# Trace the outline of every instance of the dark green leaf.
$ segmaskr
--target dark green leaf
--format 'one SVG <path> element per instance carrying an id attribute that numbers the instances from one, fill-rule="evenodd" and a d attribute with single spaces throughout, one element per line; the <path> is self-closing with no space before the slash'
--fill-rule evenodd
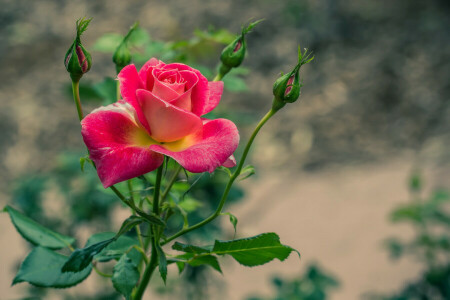
<path id="1" fill-rule="evenodd" d="M 165 224 L 165 222 L 158 216 L 153 213 L 149 214 L 136 207 L 134 207 L 135 211 L 149 223 L 152 224 L 160 226 L 164 226 Z"/>
<path id="2" fill-rule="evenodd" d="M 81 282 L 90 274 L 92 267 L 90 266 L 81 272 L 73 273 L 62 273 L 61 270 L 67 259 L 66 256 L 56 253 L 46 248 L 36 246 L 23 262 L 16 276 L 13 281 L 13 285 L 22 282 L 28 282 L 33 285 L 43 287 L 64 288 L 73 286 Z"/>
<path id="3" fill-rule="evenodd" d="M 62 235 L 47 228 L 37 223 L 31 219 L 25 216 L 18 211 L 11 207 L 8 205 L 2 210 L 8 213 L 10 217 L 12 222 L 17 230 L 21 235 L 24 238 L 33 244 L 52 249 L 58 249 L 66 247 L 71 245 L 75 240 L 74 238 L 68 236 Z"/>
<path id="4" fill-rule="evenodd" d="M 130 216 L 123 222 L 121 227 L 118 233 L 117 232 L 117 236 L 119 236 L 127 232 L 136 226 L 137 226 L 145 221 L 145 219 L 139 216 Z"/>
<path id="5" fill-rule="evenodd" d="M 94 259 L 101 262 L 109 261 L 113 259 L 118 259 L 128 250 L 133 246 L 140 244 L 137 240 L 128 236 L 121 236 L 104 248 L 101 252 L 94 256 Z M 84 247 L 88 247 L 95 244 L 109 239 L 112 239 L 117 235 L 113 232 L 106 232 L 102 233 L 98 233 L 91 236 Z M 128 257 L 132 257 L 131 252 L 131 251 Z"/>
<path id="6" fill-rule="evenodd" d="M 274 233 L 265 233 L 253 237 L 228 241 L 220 241 L 216 240 L 211 253 L 213 254 L 226 255 L 226 254 L 230 255 L 241 264 L 247 266 L 255 266 L 264 264 L 276 258 L 282 261 L 286 259 L 292 251 L 297 251 L 292 248 L 281 244 L 278 235 Z"/>
<path id="7" fill-rule="evenodd" d="M 181 274 L 185 268 L 186 263 L 179 261 L 177 261 L 176 264 L 178 268 L 179 272 L 179 274 Z"/>
<path id="8" fill-rule="evenodd" d="M 114 267 L 113 272 L 112 282 L 115 289 L 123 295 L 124 295 L 126 299 L 130 299 L 131 294 L 133 289 L 139 281 L 140 274 L 136 265 L 126 254 L 122 256 Z"/>
<path id="9" fill-rule="evenodd" d="M 193 245 L 183 244 L 179 242 L 175 242 L 172 247 L 172 249 L 188 253 L 199 254 L 204 253 L 208 253 L 211 251 L 211 247 L 202 247 Z"/>
<path id="10" fill-rule="evenodd" d="M 195 257 L 188 261 L 186 262 L 190 265 L 195 267 L 197 266 L 204 265 L 208 265 L 210 266 L 219 272 L 222 273 L 217 257 L 216 257 L 212 255 L 201 255 L 196 257 Z"/>
<path id="11" fill-rule="evenodd" d="M 166 285 L 167 273 L 167 260 L 164 252 L 160 246 L 158 244 L 156 247 L 157 254 L 158 252 L 159 264 L 159 270 L 161 277 Z"/>
<path id="12" fill-rule="evenodd" d="M 65 264 L 63 265 L 62 270 L 63 273 L 68 272 L 79 272 L 89 266 L 94 256 L 104 249 L 107 246 L 114 241 L 114 238 L 110 238 L 112 239 L 105 240 L 82 249 L 78 249 L 73 252 Z"/>

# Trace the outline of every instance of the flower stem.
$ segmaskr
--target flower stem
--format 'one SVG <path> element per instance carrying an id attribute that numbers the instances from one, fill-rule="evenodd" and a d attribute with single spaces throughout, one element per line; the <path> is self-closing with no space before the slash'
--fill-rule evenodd
<path id="1" fill-rule="evenodd" d="M 80 122 L 83 118 L 83 114 L 82 109 L 79 92 L 79 81 L 72 81 L 72 88 L 74 100 L 77 108 L 78 115 Z"/>
<path id="2" fill-rule="evenodd" d="M 152 233 L 152 247 L 150 261 L 149 263 L 146 267 L 143 276 L 139 285 L 132 299 L 137 300 L 143 299 L 142 298 L 142 297 L 150 280 L 153 273 L 156 268 L 157 264 L 158 256 L 156 249 L 156 240 Z"/>
<path id="3" fill-rule="evenodd" d="M 169 192 L 176 180 L 178 176 L 178 175 L 182 169 L 182 166 L 180 165 L 179 164 L 177 168 L 170 179 L 168 184 L 167 185 L 166 189 L 164 191 L 161 196 L 161 201 L 162 203 L 167 196 Z"/>
<path id="4" fill-rule="evenodd" d="M 218 73 L 213 80 L 214 81 L 220 81 L 224 76 L 224 74 Z"/>
<path id="5" fill-rule="evenodd" d="M 151 234 L 146 241 L 145 246 L 147 246 L 151 238 L 151 255 L 149 264 L 147 265 L 140 283 L 133 298 L 134 299 L 141 299 L 146 288 L 155 269 L 157 265 L 157 261 L 158 255 L 156 249 L 159 238 L 159 229 L 155 226 L 151 226 Z M 159 204 L 161 181 L 164 168 L 164 163 L 157 170 L 157 175 L 155 184 L 155 188 L 153 198 L 153 213 L 159 216 Z"/>
<path id="6" fill-rule="evenodd" d="M 260 121 L 256 127 L 247 143 L 238 166 L 235 171 L 230 178 L 225 188 L 224 192 L 217 208 L 215 212 L 207 218 L 200 222 L 192 226 L 188 227 L 169 237 L 165 241 L 160 244 L 164 245 L 168 243 L 178 237 L 203 226 L 214 220 L 218 216 L 219 216 L 224 206 L 231 188 L 234 182 L 240 174 L 241 171 L 249 151 L 254 140 L 256 136 L 265 123 L 277 112 L 275 110 L 271 109 Z"/>

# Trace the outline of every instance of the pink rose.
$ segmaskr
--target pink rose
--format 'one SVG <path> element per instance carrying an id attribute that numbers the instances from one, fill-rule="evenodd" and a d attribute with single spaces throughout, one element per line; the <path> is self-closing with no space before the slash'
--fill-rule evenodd
<path id="1" fill-rule="evenodd" d="M 171 157 L 187 170 L 195 173 L 212 172 L 221 165 L 229 167 L 236 165 L 232 155 L 238 146 L 239 136 L 237 129 L 233 122 L 225 119 L 208 120 L 200 117 L 215 108 L 219 103 L 223 90 L 223 82 L 210 82 L 197 70 L 180 63 L 166 64 L 152 57 L 138 72 L 134 65 L 127 65 L 119 74 L 120 88 L 123 99 L 111 105 L 98 108 L 85 117 L 81 122 L 83 139 L 90 152 L 90 157 L 96 164 L 99 177 L 105 188 L 117 183 L 149 172 L 156 169 L 162 164 L 164 155 Z"/>

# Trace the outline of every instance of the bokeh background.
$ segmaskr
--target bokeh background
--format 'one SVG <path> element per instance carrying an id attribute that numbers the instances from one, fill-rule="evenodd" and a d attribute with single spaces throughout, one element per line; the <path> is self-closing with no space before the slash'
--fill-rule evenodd
<path id="1" fill-rule="evenodd" d="M 236 34 L 247 20 L 265 18 L 248 37 L 248 53 L 241 72 L 235 72 L 226 84 L 220 111 L 237 124 L 245 141 L 255 121 L 270 108 L 273 83 L 281 71 L 287 72 L 296 62 L 298 44 L 315 52 L 316 60 L 301 71 L 304 82 L 301 99 L 278 113 L 258 137 L 250 159 L 256 170 L 256 175 L 239 184 L 235 200 L 227 207 L 239 220 L 237 237 L 275 231 L 284 243 L 300 250 L 302 259 L 292 256 L 284 263 L 274 262 L 257 268 L 245 268 L 232 261 L 224 261 L 224 276 L 193 269 L 181 282 L 192 299 L 289 299 L 275 294 L 306 285 L 318 290 L 313 296 L 293 299 L 359 299 L 373 293 L 388 295 L 399 293 L 409 284 L 419 281 L 431 267 L 444 267 L 441 258 L 448 262 L 448 226 L 439 232 L 440 245 L 416 243 L 418 255 L 404 255 L 406 246 L 388 237 L 399 236 L 404 242 L 426 234 L 406 213 L 405 223 L 396 224 L 391 212 L 403 205 L 433 202 L 436 189 L 447 199 L 443 190 L 450 188 L 450 32 L 450 4 L 443 0 L 421 1 L 354 0 L 220 1 L 178 0 L 156 1 L 52 1 L 0 0 L 0 23 L 0 205 L 13 204 L 48 225 L 76 235 L 84 243 L 90 233 L 118 227 L 125 214 L 113 197 L 100 191 L 95 174 L 88 174 L 89 182 L 80 181 L 78 158 L 84 151 L 76 115 L 68 88 L 69 78 L 63 64 L 63 56 L 73 40 L 75 19 L 85 16 L 94 18 L 82 40 L 93 56 L 93 67 L 83 80 L 91 84 L 101 82 L 105 76 L 114 77 L 115 73 L 110 54 L 97 44 L 99 37 L 112 32 L 124 34 L 137 19 L 149 35 L 153 47 L 169 42 L 188 41 L 191 56 L 179 58 L 214 71 L 221 49 L 220 38 L 206 35 L 221 28 Z M 11 288 L 10 282 L 30 246 L 16 233 L 6 213 L 0 215 L 0 299 L 18 299 L 27 296 L 61 299 L 97 299 L 98 279 L 90 279 L 74 289 L 49 293 L 20 284 Z M 178 285 L 176 271 L 172 269 L 173 284 L 165 291 L 159 282 L 153 294 L 162 299 L 182 299 L 173 286 Z M 233 238 L 233 229 L 226 219 L 214 225 L 219 236 Z M 422 259 L 420 247 L 432 247 L 424 251 L 440 251 L 438 261 Z M 141 58 L 151 52 L 167 56 L 163 48 L 136 50 Z M 102 104 L 92 94 L 85 111 Z M 51 188 L 56 184 L 65 186 L 64 193 Z M 436 211 L 446 214 L 448 201 Z M 205 296 L 195 292 L 206 286 Z"/>

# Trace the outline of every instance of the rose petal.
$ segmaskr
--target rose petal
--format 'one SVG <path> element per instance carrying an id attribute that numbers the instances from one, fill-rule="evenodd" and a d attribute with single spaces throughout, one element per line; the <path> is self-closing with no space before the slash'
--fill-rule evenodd
<path id="1" fill-rule="evenodd" d="M 96 109 L 82 120 L 82 134 L 84 141 L 90 152 L 90 157 L 96 164 L 98 175 L 104 187 L 106 188 L 116 183 L 142 175 L 158 168 L 163 163 L 163 155 L 154 152 L 150 150 L 149 145 L 156 143 L 150 137 L 144 128 L 139 124 L 134 110 L 129 103 L 122 102 L 117 103 Z"/>
<path id="2" fill-rule="evenodd" d="M 179 93 L 178 93 L 169 86 L 160 81 L 157 77 L 158 70 L 154 69 L 152 73 L 153 78 L 154 82 L 153 87 L 151 90 L 153 94 L 162 99 L 169 102 L 179 97 Z"/>
<path id="3" fill-rule="evenodd" d="M 234 123 L 225 119 L 218 119 L 204 121 L 203 132 L 202 136 L 198 138 L 193 138 L 194 144 L 186 149 L 179 151 L 168 150 L 172 147 L 171 143 L 160 145 L 151 145 L 150 149 L 154 151 L 171 157 L 175 160 L 187 170 L 194 173 L 208 172 L 212 172 L 218 167 L 225 163 L 237 148 L 239 141 L 239 133 Z"/>
<path id="4" fill-rule="evenodd" d="M 201 115 L 203 115 L 213 110 L 219 103 L 220 102 L 223 91 L 224 85 L 222 81 L 217 81 L 213 82 L 208 82 L 209 90 L 209 97 L 207 102 L 203 108 Z"/>
<path id="5" fill-rule="evenodd" d="M 141 78 L 142 82 L 145 86 L 146 89 L 151 90 L 153 87 L 153 80 L 152 71 L 154 67 L 160 66 L 164 66 L 165 64 L 161 61 L 155 58 L 152 58 L 144 64 L 139 71 L 139 77 Z"/>
<path id="6" fill-rule="evenodd" d="M 221 165 L 227 168 L 231 168 L 235 166 L 236 166 L 236 160 L 234 156 L 235 155 L 232 155 Z"/>
<path id="7" fill-rule="evenodd" d="M 151 130 L 152 137 L 159 142 L 172 142 L 178 140 L 199 130 L 202 126 L 202 120 L 194 114 L 179 108 L 157 97 L 151 92 L 144 90 L 137 90 L 137 97 Z"/>
<path id="8" fill-rule="evenodd" d="M 185 70 L 193 72 L 198 78 L 198 82 L 193 88 L 191 99 L 192 99 L 192 112 L 198 116 L 203 115 L 204 108 L 208 102 L 209 92 L 208 81 L 201 73 L 201 72 L 184 64 L 177 63 L 173 63 L 164 66 L 163 68 L 167 70 L 170 69 L 176 69 L 180 71 L 185 71 Z"/>
<path id="9" fill-rule="evenodd" d="M 122 98 L 132 106 L 136 112 L 138 118 L 140 122 L 147 130 L 150 134 L 149 126 L 140 106 L 137 100 L 136 95 L 136 91 L 143 88 L 143 84 L 135 66 L 133 64 L 124 67 L 118 75 L 118 79 L 120 83 L 120 87 Z"/>
<path id="10" fill-rule="evenodd" d="M 193 89 L 196 85 L 198 81 L 198 78 L 196 74 L 190 71 L 180 71 L 179 73 L 186 82 L 186 92 L 185 92 L 177 98 L 170 101 L 171 104 L 185 110 L 190 111 L 191 111 L 192 107 L 192 91 Z"/>

